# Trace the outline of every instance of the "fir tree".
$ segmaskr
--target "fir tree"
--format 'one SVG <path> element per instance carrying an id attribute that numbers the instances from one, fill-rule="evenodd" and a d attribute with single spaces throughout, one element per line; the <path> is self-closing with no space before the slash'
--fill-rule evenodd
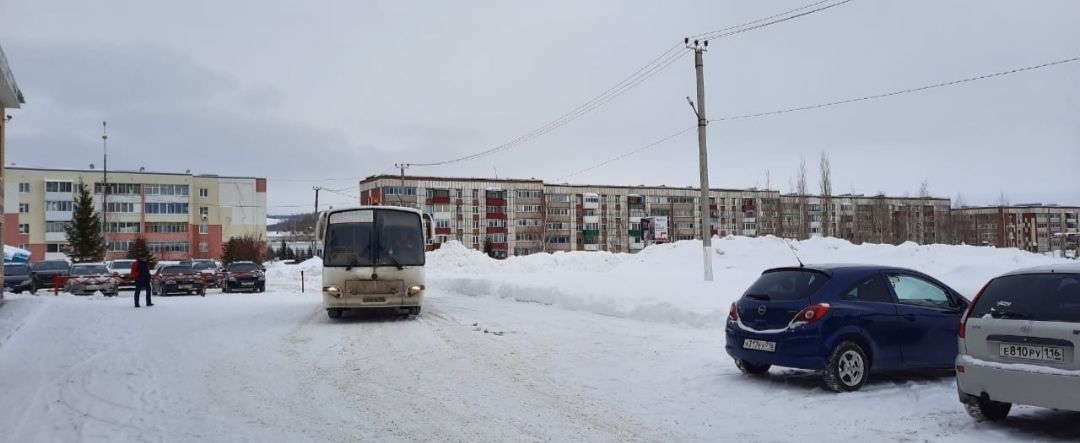
<path id="1" fill-rule="evenodd" d="M 288 247 L 284 239 L 282 239 L 278 251 L 278 258 L 281 260 L 288 260 Z"/>
<path id="2" fill-rule="evenodd" d="M 92 196 L 85 185 L 82 185 L 74 203 L 73 221 L 65 226 L 66 235 L 71 249 L 71 257 L 74 262 L 89 262 L 102 261 L 106 253 L 106 247 L 102 232 L 101 220 L 95 210 Z"/>
<path id="3" fill-rule="evenodd" d="M 143 237 L 139 236 L 130 244 L 126 258 L 131 259 L 146 258 L 149 268 L 155 269 L 157 260 L 149 249 L 146 241 Z"/>

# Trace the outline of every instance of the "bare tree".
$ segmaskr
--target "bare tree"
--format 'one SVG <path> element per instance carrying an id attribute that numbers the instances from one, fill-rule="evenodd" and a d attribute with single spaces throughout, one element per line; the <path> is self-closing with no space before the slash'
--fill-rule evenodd
<path id="1" fill-rule="evenodd" d="M 928 180 L 924 179 L 921 184 L 920 186 L 919 193 L 919 197 L 922 198 L 926 198 L 930 197 L 929 187 L 928 182 Z"/>
<path id="2" fill-rule="evenodd" d="M 952 207 L 955 209 L 962 208 L 966 206 L 966 200 L 962 193 L 958 193 L 952 203 Z"/>
<path id="3" fill-rule="evenodd" d="M 1010 204 L 1008 196 L 1003 192 L 1005 191 L 1001 191 L 999 197 L 997 201 L 997 205 L 1000 206 L 1009 206 Z"/>
<path id="4" fill-rule="evenodd" d="M 827 153 L 822 151 L 820 161 L 820 186 L 822 209 L 822 235 L 825 236 L 835 235 L 831 229 L 833 221 L 832 196 L 831 171 L 831 163 Z"/>
<path id="5" fill-rule="evenodd" d="M 800 157 L 800 163 L 798 171 L 796 188 L 799 223 L 797 232 L 800 239 L 805 239 L 809 237 L 809 224 L 806 201 L 808 192 L 807 188 L 806 167 L 805 158 Z"/>

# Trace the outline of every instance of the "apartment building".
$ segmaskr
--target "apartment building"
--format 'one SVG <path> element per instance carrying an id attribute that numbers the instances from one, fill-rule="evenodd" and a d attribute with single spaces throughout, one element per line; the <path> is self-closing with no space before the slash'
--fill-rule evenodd
<path id="1" fill-rule="evenodd" d="M 1023 205 L 984 207 L 965 207 L 952 210 L 954 226 L 953 230 L 958 242 L 975 245 L 990 245 L 1000 247 L 1013 247 L 1034 252 L 1044 252 L 1054 250 L 1076 250 L 1079 227 L 1080 207 L 1036 204 Z"/>
<path id="2" fill-rule="evenodd" d="M 492 256 L 500 257 L 545 252 L 582 250 L 593 251 L 633 252 L 645 247 L 641 226 L 642 218 L 657 217 L 665 218 L 671 241 L 700 238 L 698 190 L 691 188 L 547 184 L 539 180 L 429 177 L 383 175 L 370 177 L 361 182 L 361 204 L 406 206 L 421 209 L 432 216 L 434 225 L 431 248 L 451 240 L 457 240 L 476 249 L 490 248 Z M 771 219 L 778 216 L 779 193 L 775 191 L 713 189 L 710 193 L 710 209 L 713 220 L 713 235 L 737 234 L 754 236 L 774 233 L 776 228 Z"/>
<path id="3" fill-rule="evenodd" d="M 142 236 L 159 259 L 220 258 L 223 244 L 231 238 L 246 235 L 266 236 L 266 180 L 262 178 L 135 171 L 108 171 L 107 179 L 101 170 L 76 170 L 5 167 L 4 175 L 10 186 L 5 187 L 4 242 L 31 251 L 33 261 L 43 260 L 48 254 L 63 254 L 68 248 L 65 227 L 72 219 L 75 198 L 83 185 L 92 191 L 97 211 L 102 216 L 108 259 L 123 258 L 135 237 Z"/>
<path id="4" fill-rule="evenodd" d="M 868 196 L 848 194 L 825 196 L 785 194 L 781 198 L 782 216 L 779 221 L 782 226 L 781 235 L 787 238 L 807 238 L 815 236 L 827 236 L 840 238 L 856 243 L 868 242 L 897 244 L 907 241 L 913 241 L 921 244 L 948 243 L 952 240 L 948 234 L 951 202 L 949 198 Z"/>

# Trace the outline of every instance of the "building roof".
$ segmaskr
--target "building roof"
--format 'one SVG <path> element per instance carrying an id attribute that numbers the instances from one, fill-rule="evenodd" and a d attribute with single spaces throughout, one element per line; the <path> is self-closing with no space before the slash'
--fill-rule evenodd
<path id="1" fill-rule="evenodd" d="M 1080 206 L 1072 206 L 1052 204 L 1023 204 L 1025 205 L 989 206 L 966 206 L 952 209 L 955 211 L 965 211 L 988 210 L 1022 211 L 1034 209 L 1063 210 L 1080 211 Z"/>
<path id="2" fill-rule="evenodd" d="M 213 174 L 203 174 L 166 172 L 144 171 L 120 170 L 109 170 L 108 173 L 123 174 L 164 175 L 175 176 L 181 176 L 199 178 L 236 179 L 265 180 L 265 178 L 259 177 L 235 176 L 225 176 Z M 38 167 L 16 166 L 4 166 L 5 170 L 49 171 L 62 172 L 101 173 L 105 170 L 97 169 L 71 168 L 50 168 Z"/>
<path id="3" fill-rule="evenodd" d="M 1 47 L 0 49 L 0 107 L 9 108 L 19 108 L 21 104 L 25 103 L 24 97 L 16 82 L 13 74 L 8 66 L 7 59 Z M 0 116 L 1 119 L 5 116 Z"/>
<path id="4" fill-rule="evenodd" d="M 547 183 L 540 179 L 506 179 L 494 178 L 460 177 L 417 176 L 405 175 L 404 180 L 425 181 L 473 182 L 521 183 L 530 184 L 539 184 L 551 187 L 602 188 L 631 189 L 689 190 L 698 191 L 698 187 L 676 187 L 661 185 L 652 186 L 640 185 L 633 186 L 627 185 L 574 184 L 564 183 Z M 361 184 L 371 183 L 380 179 L 397 180 L 403 179 L 400 175 L 380 174 L 362 179 Z M 710 191 L 725 192 L 743 192 L 778 193 L 778 191 L 771 190 L 710 188 Z"/>

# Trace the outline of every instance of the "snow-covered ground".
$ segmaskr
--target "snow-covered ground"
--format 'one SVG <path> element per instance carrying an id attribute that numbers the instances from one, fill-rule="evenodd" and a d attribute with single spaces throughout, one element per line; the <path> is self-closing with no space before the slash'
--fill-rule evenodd
<path id="1" fill-rule="evenodd" d="M 729 305 L 765 267 L 795 263 L 783 240 L 733 238 L 714 241 L 716 282 L 700 283 L 700 242 L 685 242 L 650 248 L 639 254 L 563 253 L 494 261 L 454 244 L 428 255 L 428 296 L 422 317 L 411 321 L 383 315 L 357 315 L 331 322 L 318 305 L 319 263 L 271 266 L 268 293 L 156 298 L 154 308 L 132 309 L 130 298 L 8 295 L 0 314 L 0 441 L 729 441 L 1056 441 L 1080 439 L 1080 414 L 1018 407 L 1004 424 L 974 424 L 959 405 L 951 375 L 918 373 L 877 376 L 861 392 L 837 394 L 822 390 L 816 374 L 774 368 L 768 378 L 743 377 L 723 351 L 723 322 Z M 972 295 L 990 276 L 1015 268 L 1046 263 L 1053 259 L 1012 250 L 948 246 L 855 246 L 833 239 L 816 239 L 795 244 L 805 262 L 868 262 L 914 267 Z M 305 271 L 307 293 L 300 293 L 300 269 Z"/>

